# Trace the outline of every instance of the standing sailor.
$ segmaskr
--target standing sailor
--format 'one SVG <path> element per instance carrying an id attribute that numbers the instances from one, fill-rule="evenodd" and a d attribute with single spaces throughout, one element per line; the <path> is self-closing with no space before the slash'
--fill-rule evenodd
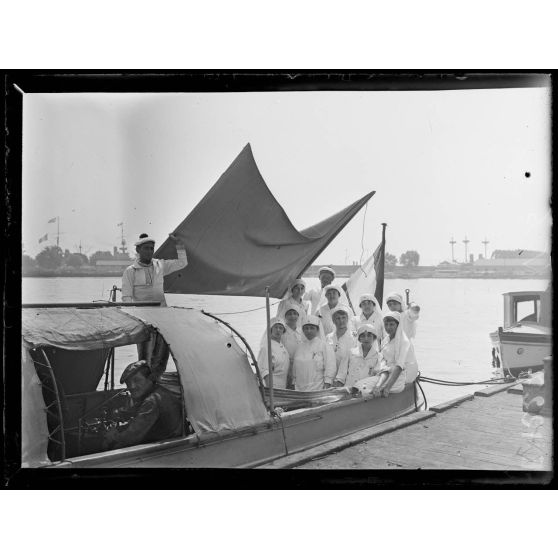
<path id="1" fill-rule="evenodd" d="M 386 303 L 390 311 L 395 312 L 399 312 L 401 315 L 401 319 L 400 324 L 407 337 L 411 340 L 416 336 L 417 321 L 419 317 L 420 308 L 416 303 L 412 302 L 409 304 L 407 309 L 403 309 L 403 297 L 397 293 L 392 293 L 386 298 Z"/>
<path id="2" fill-rule="evenodd" d="M 122 279 L 122 302 L 157 301 L 162 306 L 166 306 L 163 286 L 165 276 L 187 266 L 187 257 L 185 247 L 175 235 L 169 233 L 169 238 L 175 242 L 178 259 L 172 260 L 154 259 L 153 256 L 155 243 L 154 239 L 143 233 L 135 243 L 137 255 L 136 261 L 125 270 Z"/>
<path id="3" fill-rule="evenodd" d="M 122 302 L 152 301 L 159 302 L 161 306 L 167 306 L 164 293 L 164 276 L 185 267 L 187 263 L 187 257 L 185 247 L 172 233 L 168 235 L 176 244 L 178 259 L 174 260 L 154 259 L 153 256 L 155 243 L 154 239 L 143 233 L 135 244 L 137 254 L 135 262 L 125 270 L 122 279 Z M 169 350 L 168 346 L 160 334 L 156 333 L 143 343 L 138 344 L 138 359 L 147 361 L 151 368 L 154 377 L 158 378 L 165 372 L 169 355 Z"/>

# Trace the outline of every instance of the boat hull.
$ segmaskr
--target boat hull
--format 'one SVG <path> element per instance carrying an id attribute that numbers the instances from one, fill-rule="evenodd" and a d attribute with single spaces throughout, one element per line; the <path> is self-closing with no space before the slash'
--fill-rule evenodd
<path id="1" fill-rule="evenodd" d="M 509 373 L 516 378 L 521 372 L 529 370 L 534 371 L 543 369 L 543 359 L 552 354 L 552 341 L 550 333 L 527 333 L 515 331 L 508 331 L 500 329 L 490 334 L 494 350 L 493 354 L 498 357 L 500 368 L 504 374 Z"/>
<path id="2" fill-rule="evenodd" d="M 409 384 L 400 394 L 391 394 L 386 398 L 376 398 L 368 400 L 358 399 L 337 402 L 314 408 L 286 413 L 280 418 L 275 418 L 257 426 L 226 434 L 211 434 L 195 435 L 179 440 L 171 440 L 75 458 L 50 466 L 68 468 L 162 467 L 179 468 L 243 468 L 254 467 L 284 456 L 310 448 L 415 411 L 415 384 Z"/>

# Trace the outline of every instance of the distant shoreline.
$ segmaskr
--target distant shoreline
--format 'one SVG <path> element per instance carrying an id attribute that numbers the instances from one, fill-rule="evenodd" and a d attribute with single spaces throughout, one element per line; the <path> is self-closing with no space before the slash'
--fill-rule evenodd
<path id="1" fill-rule="evenodd" d="M 488 272 L 474 271 L 464 271 L 440 272 L 439 268 L 434 267 L 430 268 L 423 267 L 419 268 L 405 268 L 390 270 L 385 272 L 385 279 L 415 279 L 424 278 L 447 279 L 461 279 L 465 278 L 478 279 L 544 279 L 549 280 L 552 278 L 546 273 L 533 273 L 529 274 L 519 273 Z M 122 277 L 122 271 L 109 271 L 105 270 L 101 273 L 92 270 L 64 272 L 43 270 L 39 271 L 22 272 L 22 277 L 28 278 L 83 277 Z M 350 267 L 356 269 L 356 266 L 333 266 L 338 278 L 347 278 L 355 271 L 342 268 Z M 320 266 L 312 266 L 303 277 L 318 277 L 318 270 Z"/>

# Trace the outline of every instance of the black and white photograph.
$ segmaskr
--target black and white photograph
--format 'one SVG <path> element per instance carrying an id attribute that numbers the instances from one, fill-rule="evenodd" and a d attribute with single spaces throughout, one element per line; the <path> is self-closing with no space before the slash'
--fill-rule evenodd
<path id="1" fill-rule="evenodd" d="M 69 470 L 78 475 L 92 471 L 243 469 L 288 470 L 292 477 L 410 474 L 505 475 L 542 482 L 553 475 L 551 197 L 551 77 L 541 73 L 324 74 L 320 73 L 224 74 L 36 75 L 14 75 L 7 96 L 20 108 L 20 166 L 10 175 L 21 202 L 21 238 L 11 243 L 21 260 L 21 433 L 17 445 L 21 470 Z"/>

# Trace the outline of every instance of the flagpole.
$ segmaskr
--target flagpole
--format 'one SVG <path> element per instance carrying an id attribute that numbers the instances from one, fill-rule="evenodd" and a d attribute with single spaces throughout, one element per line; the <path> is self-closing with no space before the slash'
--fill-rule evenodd
<path id="1" fill-rule="evenodd" d="M 59 247 L 59 217 L 57 217 L 57 247 Z"/>
<path id="2" fill-rule="evenodd" d="M 381 248 L 377 264 L 375 264 L 375 268 L 377 268 L 376 275 L 376 283 L 375 296 L 378 301 L 380 308 L 382 307 L 384 284 L 385 258 L 385 234 L 387 223 L 381 223 L 382 227 L 382 235 Z M 381 274 L 377 272 L 381 270 Z"/>

